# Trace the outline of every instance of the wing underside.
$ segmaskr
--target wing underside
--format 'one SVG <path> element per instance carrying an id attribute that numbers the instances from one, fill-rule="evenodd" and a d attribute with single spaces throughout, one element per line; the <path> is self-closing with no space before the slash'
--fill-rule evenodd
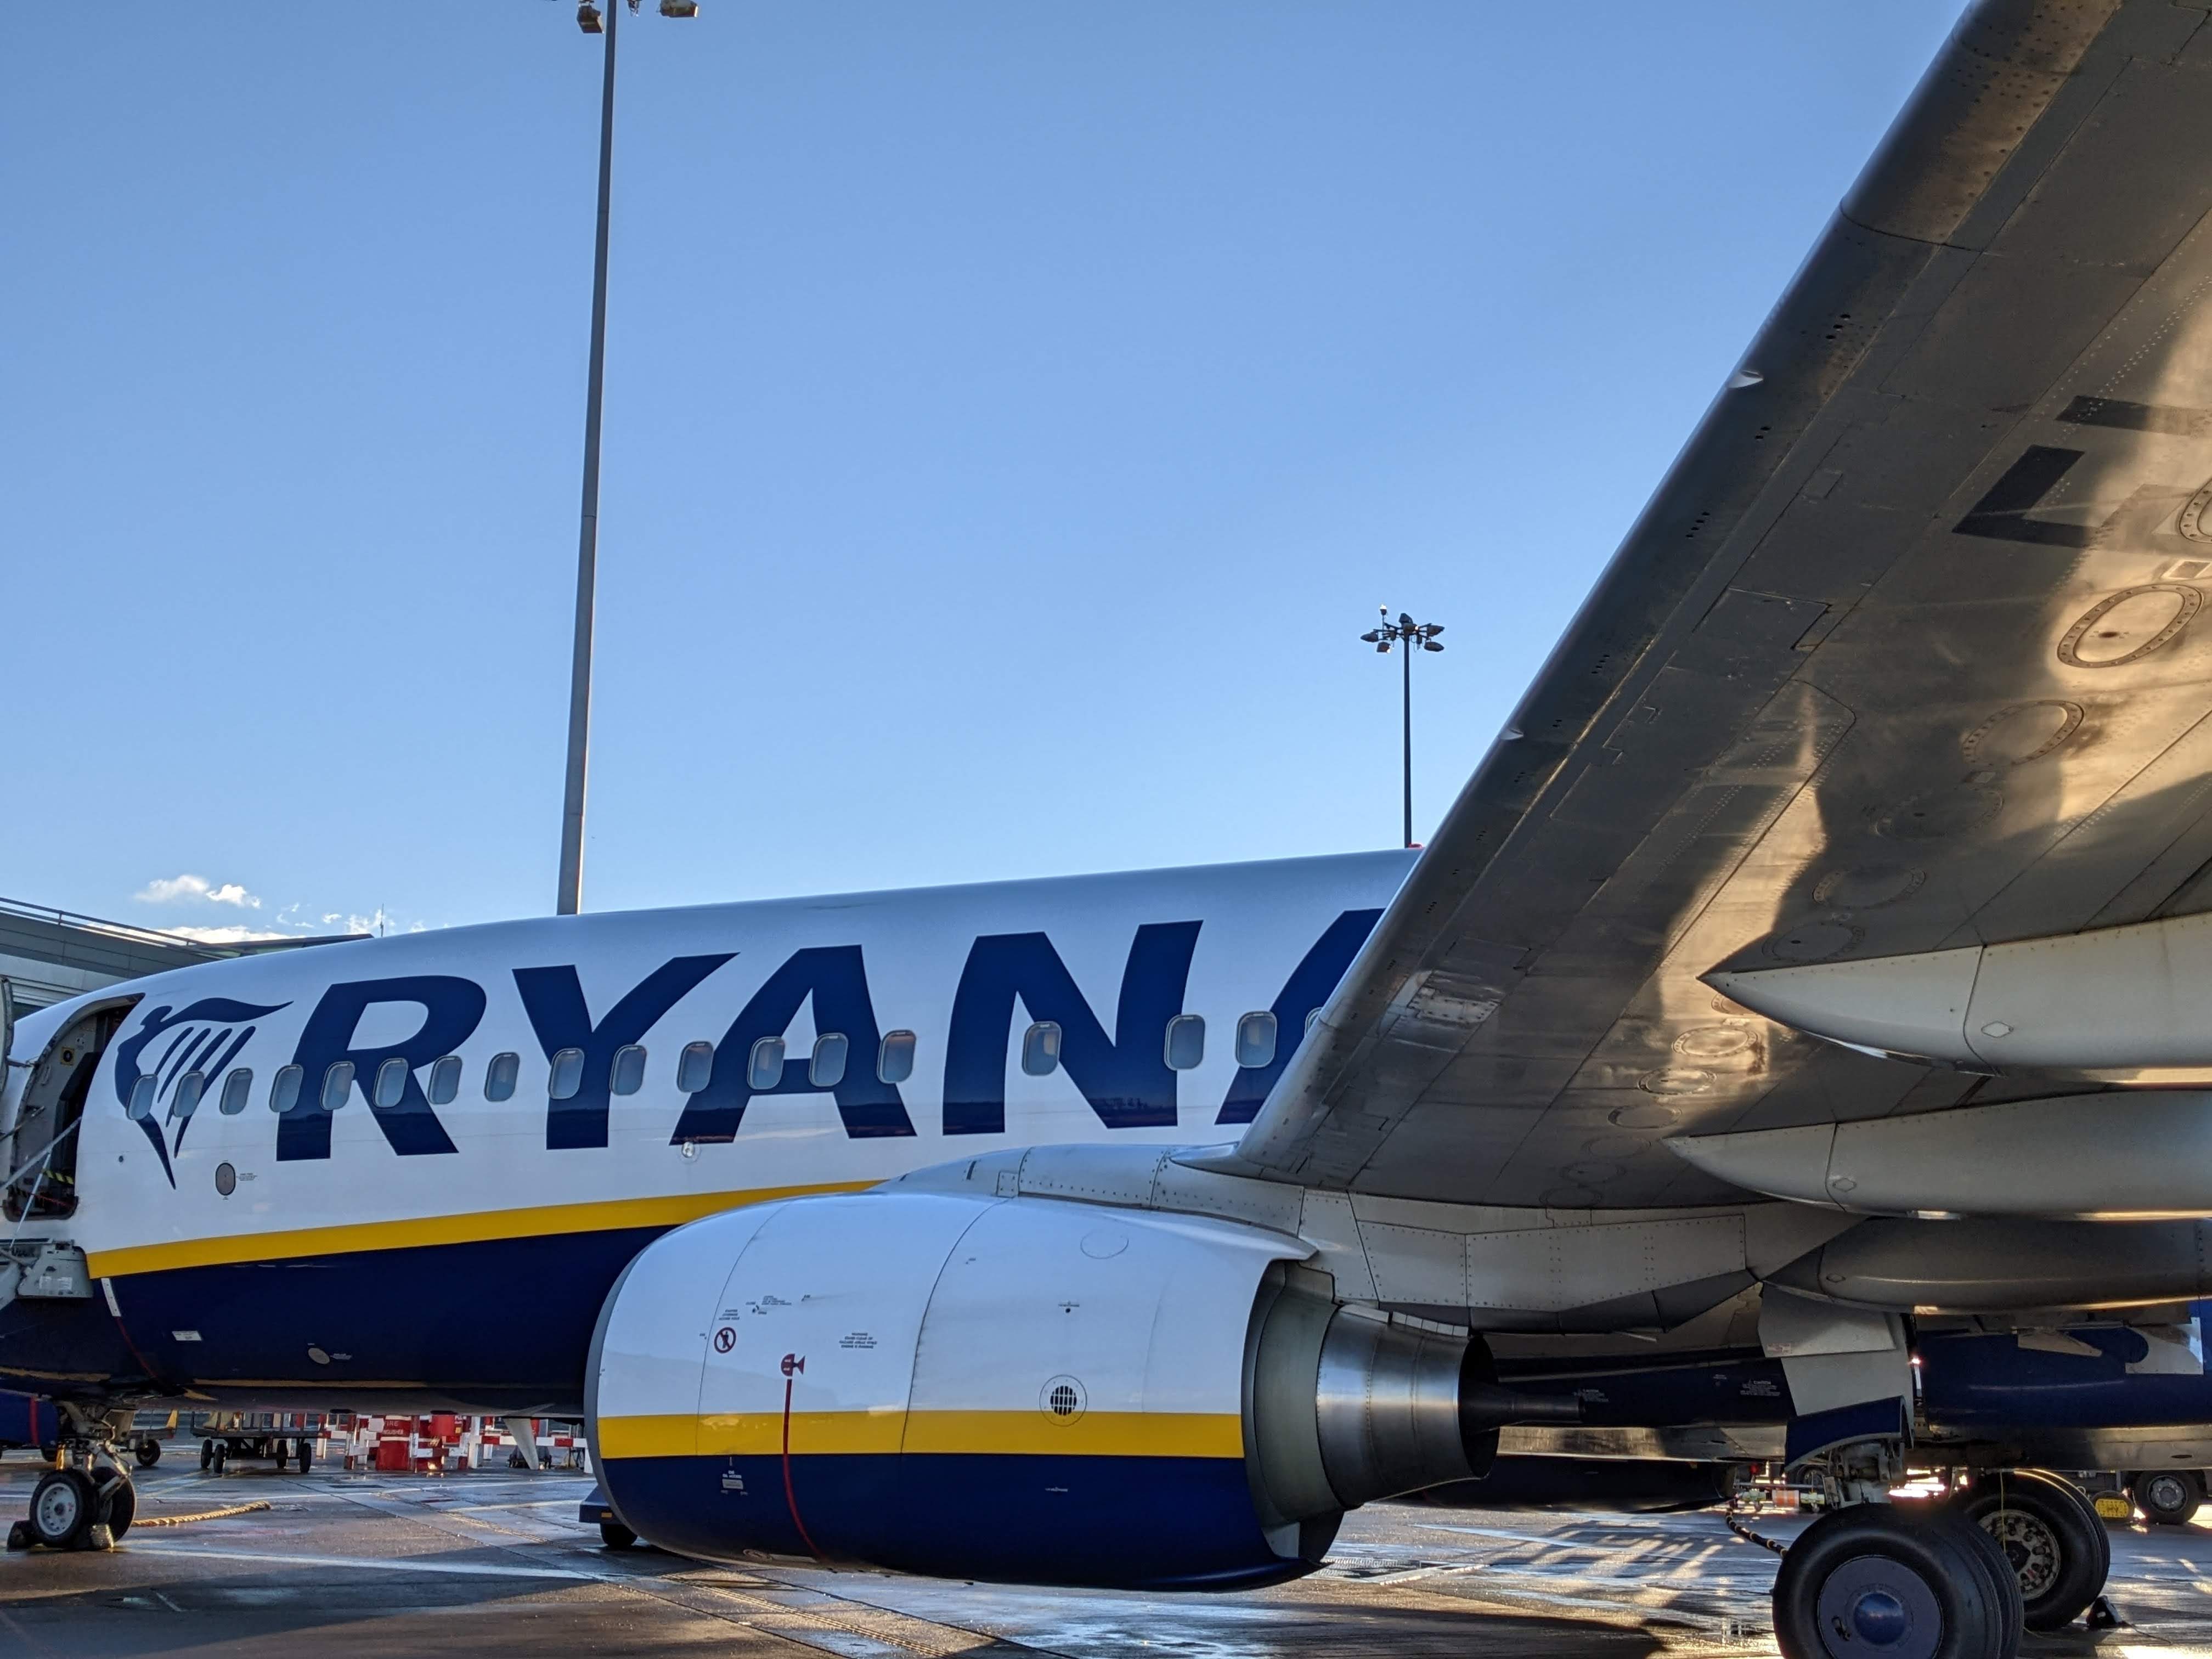
<path id="1" fill-rule="evenodd" d="M 1310 1183 L 1416 1198 L 1570 1207 L 1707 1204 L 1734 1194 L 1660 1146 L 1662 1136 L 1878 1117 L 2033 1092 L 2033 1087 L 1855 1053 L 1757 1018 L 1701 982 L 1711 969 L 1860 958 L 2036 937 L 2212 908 L 2212 34 L 2204 9 L 2148 0 L 2081 4 L 2004 0 L 1964 19 L 1445 821 L 1237 1152 L 1237 1166 Z"/>

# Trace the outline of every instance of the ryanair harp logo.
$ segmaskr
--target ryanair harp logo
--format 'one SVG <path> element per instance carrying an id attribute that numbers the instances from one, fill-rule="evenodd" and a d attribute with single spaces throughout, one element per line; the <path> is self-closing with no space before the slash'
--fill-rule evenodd
<path id="1" fill-rule="evenodd" d="M 176 1185 L 170 1154 L 179 1147 L 207 1084 L 218 1079 L 253 1036 L 257 1021 L 289 1005 L 258 1006 L 222 998 L 206 998 L 174 1011 L 166 1004 L 150 1010 L 135 1034 L 119 1044 L 113 1082 L 119 1103 L 149 1140 L 173 1188 Z M 168 1141 L 156 1115 L 166 1111 L 166 1121 L 176 1125 L 173 1144 Z M 142 1064 L 149 1050 L 165 1039 L 150 1065 Z M 185 1087 L 187 1076 L 198 1080 Z"/>

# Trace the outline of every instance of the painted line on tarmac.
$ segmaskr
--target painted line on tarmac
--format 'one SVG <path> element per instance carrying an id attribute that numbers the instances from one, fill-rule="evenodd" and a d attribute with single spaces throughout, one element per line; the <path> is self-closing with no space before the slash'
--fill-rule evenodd
<path id="1" fill-rule="evenodd" d="M 572 1570 L 498 1566 L 424 1560 L 419 1558 L 354 1558 L 169 1547 L 131 1545 L 126 1547 L 131 1555 L 191 1558 L 305 1566 L 510 1578 L 553 1579 L 573 1582 L 627 1583 L 629 1576 L 598 1574 Z"/>

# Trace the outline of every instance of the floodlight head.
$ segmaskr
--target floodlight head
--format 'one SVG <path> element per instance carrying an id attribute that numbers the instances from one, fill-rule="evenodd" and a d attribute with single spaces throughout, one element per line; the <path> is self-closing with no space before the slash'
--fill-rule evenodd
<path id="1" fill-rule="evenodd" d="M 1389 654 L 1390 648 L 1390 644 L 1387 639 L 1379 641 L 1376 647 L 1377 653 Z"/>
<path id="2" fill-rule="evenodd" d="M 597 34 L 604 32 L 601 15 L 592 0 L 581 0 L 577 11 L 577 22 L 582 32 L 587 34 Z"/>
<path id="3" fill-rule="evenodd" d="M 1427 651 L 1433 652 L 1440 652 L 1444 649 L 1443 646 L 1431 640 L 1423 641 L 1423 648 Z"/>
<path id="4" fill-rule="evenodd" d="M 1369 630 L 1359 636 L 1363 641 L 1372 643 L 1376 642 L 1382 637 L 1379 630 Z"/>
<path id="5" fill-rule="evenodd" d="M 1412 629 L 1414 625 L 1413 622 L 1409 614 L 1401 611 L 1398 619 L 1398 625 L 1402 628 Z"/>
<path id="6" fill-rule="evenodd" d="M 659 13 L 663 17 L 684 19 L 696 18 L 699 11 L 698 0 L 659 0 Z"/>

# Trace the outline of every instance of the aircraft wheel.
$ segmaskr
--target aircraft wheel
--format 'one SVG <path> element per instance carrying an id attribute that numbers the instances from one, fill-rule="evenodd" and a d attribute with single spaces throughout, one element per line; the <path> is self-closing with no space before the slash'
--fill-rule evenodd
<path id="1" fill-rule="evenodd" d="M 2132 1497 L 2151 1522 L 2164 1525 L 2183 1526 L 2193 1518 L 2204 1501 L 2204 1486 L 2196 1470 L 2165 1469 L 2136 1474 L 2129 1484 Z"/>
<path id="2" fill-rule="evenodd" d="M 1888 1659 L 2014 1659 L 2020 1626 L 1992 1540 L 1955 1516 L 1900 1512 L 1887 1504 L 1865 1504 L 1825 1514 L 1790 1545 L 1773 1589 L 1776 1638 L 1785 1659 L 1859 1659 L 1875 1652 Z"/>
<path id="3" fill-rule="evenodd" d="M 107 1524 L 113 1540 L 119 1541 L 128 1531 L 135 1516 L 135 1486 L 125 1471 L 118 1467 L 112 1473 L 102 1492 L 103 1511 L 100 1517 Z"/>
<path id="4" fill-rule="evenodd" d="M 32 1495 L 28 1522 L 33 1541 L 50 1548 L 70 1549 L 79 1547 L 97 1519 L 97 1494 L 91 1479 L 79 1469 L 53 1469 L 40 1479 Z"/>
<path id="5" fill-rule="evenodd" d="M 599 1524 L 604 1546 L 610 1550 L 627 1550 L 635 1547 L 638 1540 L 636 1533 L 618 1522 L 604 1521 Z"/>
<path id="6" fill-rule="evenodd" d="M 135 1448 L 136 1459 L 141 1468 L 152 1468 L 161 1459 L 162 1449 L 158 1441 L 143 1440 Z"/>
<path id="7" fill-rule="evenodd" d="M 2058 1630 L 2079 1618 L 2102 1589 L 2110 1568 L 2110 1539 L 2086 1497 L 2063 1478 L 2042 1470 L 2020 1469 L 1985 1474 L 1952 1501 L 1956 1512 L 1977 1525 L 1998 1544 L 2018 1581 L 2026 1628 L 2040 1632 Z"/>

